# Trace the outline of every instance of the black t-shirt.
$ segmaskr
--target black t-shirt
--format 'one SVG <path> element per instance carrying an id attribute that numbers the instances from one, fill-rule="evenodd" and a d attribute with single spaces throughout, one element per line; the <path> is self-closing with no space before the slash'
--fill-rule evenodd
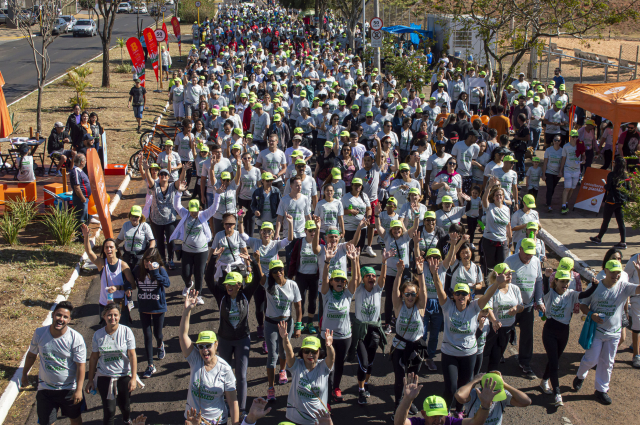
<path id="1" fill-rule="evenodd" d="M 131 89 L 129 94 L 133 97 L 132 102 L 132 106 L 140 106 L 144 105 L 144 96 L 146 93 L 146 89 L 143 87 L 135 87 L 135 86 Z"/>
<path id="2" fill-rule="evenodd" d="M 640 137 L 640 133 L 637 131 L 632 133 L 627 130 L 625 133 L 625 138 L 622 146 L 623 156 L 633 156 L 638 148 Z"/>
<path id="3" fill-rule="evenodd" d="M 331 172 L 332 168 L 336 167 L 336 157 L 334 152 L 332 151 L 327 158 L 323 155 L 320 155 L 317 160 L 318 173 L 318 177 L 322 180 L 326 179 Z"/>

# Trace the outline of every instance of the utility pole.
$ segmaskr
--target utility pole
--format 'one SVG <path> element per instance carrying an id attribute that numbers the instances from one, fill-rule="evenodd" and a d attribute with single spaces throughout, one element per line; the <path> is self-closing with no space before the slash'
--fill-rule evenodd
<path id="1" fill-rule="evenodd" d="M 380 56 L 380 49 L 381 48 L 377 47 L 374 52 L 374 67 L 378 68 L 379 71 L 381 67 Z M 380 15 L 379 0 L 374 0 L 374 15 L 375 17 L 379 17 Z"/>

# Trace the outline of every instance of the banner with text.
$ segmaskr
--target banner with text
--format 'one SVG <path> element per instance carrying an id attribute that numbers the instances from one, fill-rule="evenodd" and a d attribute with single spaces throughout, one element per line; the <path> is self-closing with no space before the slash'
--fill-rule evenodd
<path id="1" fill-rule="evenodd" d="M 609 171 L 602 169 L 590 167 L 586 169 L 582 183 L 573 208 L 578 208 L 598 213 L 604 198 L 605 190 L 605 184 Z"/>
<path id="2" fill-rule="evenodd" d="M 143 49 L 140 41 L 136 37 L 132 37 L 127 40 L 127 49 L 131 57 L 133 70 L 135 71 L 133 79 L 140 79 L 141 83 L 141 86 L 145 87 L 145 58 Z"/>
<path id="3" fill-rule="evenodd" d="M 150 28 L 145 28 L 143 32 L 143 36 L 146 44 L 149 58 L 151 60 L 153 69 L 155 73 L 156 81 L 159 81 L 158 74 L 158 45 L 155 34 L 154 30 Z"/>
<path id="4" fill-rule="evenodd" d="M 168 30 L 165 22 L 163 22 L 162 27 L 163 32 L 164 30 L 165 36 L 165 40 L 167 51 L 169 51 L 168 34 Z"/>

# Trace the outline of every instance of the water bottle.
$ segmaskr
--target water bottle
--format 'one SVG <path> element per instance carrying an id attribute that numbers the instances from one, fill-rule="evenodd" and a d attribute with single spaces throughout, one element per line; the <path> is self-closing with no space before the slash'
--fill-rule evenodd
<path id="1" fill-rule="evenodd" d="M 107 292 L 107 303 L 112 302 L 113 302 L 114 299 L 113 294 L 114 293 Z"/>
<path id="2" fill-rule="evenodd" d="M 539 313 L 539 317 L 540 317 L 542 321 L 546 321 L 547 319 L 545 313 L 543 313 L 540 309 Z"/>

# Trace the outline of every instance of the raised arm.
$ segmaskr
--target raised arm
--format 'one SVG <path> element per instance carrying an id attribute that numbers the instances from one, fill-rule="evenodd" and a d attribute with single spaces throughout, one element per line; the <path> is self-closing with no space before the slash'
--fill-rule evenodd
<path id="1" fill-rule="evenodd" d="M 443 307 L 447 300 L 447 296 L 443 286 L 443 284 L 440 280 L 438 273 L 438 269 L 437 260 L 431 257 L 428 261 L 429 267 L 436 290 L 438 297 L 438 302 Z"/>
<path id="2" fill-rule="evenodd" d="M 417 302 L 418 309 L 422 311 L 426 308 L 427 298 L 427 293 L 424 275 L 424 257 L 419 256 L 414 259 L 415 263 L 416 271 L 415 275 L 419 285 L 418 291 L 419 295 Z"/>
<path id="3" fill-rule="evenodd" d="M 395 278 L 394 283 L 392 297 L 393 306 L 396 317 L 398 316 L 402 305 L 402 295 L 400 292 L 400 287 L 402 276 L 405 266 L 403 260 L 399 260 L 397 264 L 397 274 Z"/>
<path id="4" fill-rule="evenodd" d="M 320 291 L 322 295 L 326 295 L 329 291 L 330 287 L 329 283 L 330 279 L 330 275 L 329 270 L 331 260 L 335 257 L 337 251 L 337 247 L 334 251 L 325 246 L 325 258 L 323 268 L 324 266 L 323 273 L 323 278 Z"/>
<path id="5" fill-rule="evenodd" d="M 375 207 L 374 219 L 374 223 L 376 227 L 377 232 L 380 237 L 380 238 L 384 238 L 385 233 L 385 229 L 381 226 L 379 217 L 380 213 L 380 205 L 378 202 Z"/>
<path id="6" fill-rule="evenodd" d="M 93 251 L 90 242 L 89 238 L 90 234 L 90 230 L 86 224 L 82 224 L 81 228 L 83 235 L 84 242 L 85 252 L 90 261 L 95 264 L 100 272 L 104 266 L 104 259 L 96 255 Z"/>
<path id="7" fill-rule="evenodd" d="M 482 205 L 485 210 L 488 210 L 489 206 L 489 195 L 492 188 L 492 187 L 496 185 L 498 180 L 497 177 L 493 176 L 494 177 L 490 177 L 487 183 L 487 187 L 485 189 L 482 200 Z"/>
<path id="8" fill-rule="evenodd" d="M 348 283 L 347 288 L 351 294 L 355 294 L 356 289 L 357 285 L 360 281 L 359 276 L 359 250 L 353 245 L 349 244 L 347 247 L 347 257 L 351 260 L 351 265 L 352 275 L 350 280 Z"/>
<path id="9" fill-rule="evenodd" d="M 456 233 L 450 234 L 450 248 L 443 262 L 444 269 L 448 269 L 454 261 L 457 252 L 460 248 L 462 244 L 464 239 Z"/>
<path id="10" fill-rule="evenodd" d="M 182 354 L 185 358 L 190 355 L 194 347 L 194 345 L 189 336 L 190 316 L 192 311 L 196 306 L 199 293 L 192 289 L 185 299 L 183 312 L 180 324 L 179 335 L 179 341 Z"/>

